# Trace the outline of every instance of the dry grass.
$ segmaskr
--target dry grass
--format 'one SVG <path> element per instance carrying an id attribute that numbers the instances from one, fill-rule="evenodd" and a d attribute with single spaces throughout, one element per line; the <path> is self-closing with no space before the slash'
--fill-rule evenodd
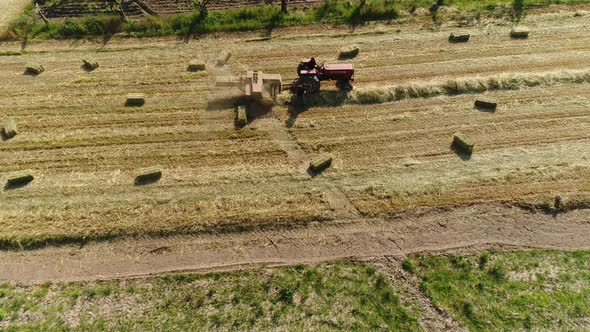
<path id="1" fill-rule="evenodd" d="M 584 180 L 590 166 L 588 108 L 590 104 L 589 59 L 583 51 L 590 41 L 578 18 L 566 21 L 535 22 L 535 37 L 515 43 L 507 37 L 508 27 L 494 27 L 488 36 L 479 36 L 466 45 L 450 45 L 444 40 L 451 31 L 430 32 L 409 28 L 398 33 L 373 34 L 374 26 L 360 27 L 351 35 L 348 30 L 330 31 L 318 38 L 303 37 L 303 31 L 280 31 L 271 41 L 243 42 L 249 35 L 211 37 L 180 44 L 174 39 L 113 40 L 97 53 L 98 44 L 53 42 L 31 44 L 25 55 L 0 58 L 0 114 L 18 120 L 19 129 L 26 134 L 0 143 L 0 173 L 6 174 L 23 169 L 35 171 L 35 182 L 25 188 L 0 192 L 1 244 L 6 245 L 34 245 L 131 235 L 157 235 L 284 226 L 343 219 L 325 200 L 322 193 L 335 187 L 363 214 L 389 214 L 423 205 L 449 205 L 489 201 L 537 200 L 545 197 L 585 195 L 590 187 Z M 281 74 L 286 81 L 294 77 L 297 61 L 314 53 L 320 61 L 335 62 L 343 42 L 362 45 L 363 51 L 354 61 L 356 73 L 355 90 L 348 95 L 336 91 L 331 82 L 324 82 L 316 104 L 297 114 L 281 104 L 256 118 L 243 130 L 235 130 L 233 105 L 223 108 L 209 107 L 213 93 L 210 86 L 216 74 L 243 73 L 250 68 Z M 451 136 L 460 131 L 477 144 L 477 151 L 467 163 L 449 148 Z M 157 165 L 166 172 L 157 184 L 141 187 L 131 185 L 135 169 Z M 335 157 L 329 170 L 312 180 L 306 172 L 308 160 L 325 153 Z M 496 98 L 499 108 L 494 114 L 472 110 L 475 97 Z M 142 108 L 123 108 L 127 91 L 140 91 L 150 98 Z M 83 80 L 75 80 L 82 59 L 95 59 L 102 66 Z M 187 64 L 193 59 L 212 59 L 207 75 L 185 72 Z M 22 75 L 23 62 L 46 64 L 48 70 L 36 79 Z M 225 67 L 214 68 L 222 46 L 235 55 Z M 293 47 L 294 40 L 304 40 L 307 47 Z"/>

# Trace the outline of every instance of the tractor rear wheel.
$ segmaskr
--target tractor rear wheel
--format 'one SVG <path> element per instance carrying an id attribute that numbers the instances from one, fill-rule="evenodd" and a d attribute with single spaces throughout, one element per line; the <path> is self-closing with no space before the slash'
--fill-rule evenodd
<path id="1" fill-rule="evenodd" d="M 352 86 L 349 80 L 340 80 L 336 82 L 336 87 L 343 91 L 344 91 L 348 92 L 352 90 Z"/>
<path id="2" fill-rule="evenodd" d="M 301 85 L 304 87 L 305 91 L 306 94 L 310 94 L 318 92 L 320 88 L 320 83 L 319 79 L 316 78 L 318 77 L 301 77 L 298 81 L 296 85 Z"/>

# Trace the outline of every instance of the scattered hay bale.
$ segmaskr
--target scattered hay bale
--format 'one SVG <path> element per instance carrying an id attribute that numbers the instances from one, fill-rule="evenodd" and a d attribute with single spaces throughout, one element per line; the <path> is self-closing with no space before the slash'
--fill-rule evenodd
<path id="1" fill-rule="evenodd" d="M 17 126 L 15 121 L 12 119 L 8 119 L 4 121 L 4 128 L 2 129 L 2 133 L 5 138 L 8 139 L 12 138 L 18 134 Z"/>
<path id="2" fill-rule="evenodd" d="M 474 152 L 473 151 L 475 144 L 466 138 L 463 134 L 459 133 L 455 133 L 453 137 L 453 141 L 452 146 L 470 155 Z"/>
<path id="3" fill-rule="evenodd" d="M 87 71 L 90 72 L 98 68 L 99 66 L 98 62 L 94 60 L 90 60 L 82 59 L 83 63 L 82 68 Z"/>
<path id="4" fill-rule="evenodd" d="M 529 27 L 521 26 L 520 27 L 516 27 L 511 30 L 510 33 L 510 37 L 514 39 L 524 39 L 528 38 L 530 31 Z"/>
<path id="5" fill-rule="evenodd" d="M 495 111 L 497 107 L 497 103 L 494 99 L 488 98 L 479 98 L 477 99 L 476 99 L 474 104 L 475 108 L 480 109 L 491 110 Z"/>
<path id="6" fill-rule="evenodd" d="M 45 70 L 43 66 L 41 65 L 32 64 L 26 66 L 24 74 L 27 75 L 36 76 L 40 74 Z"/>
<path id="7" fill-rule="evenodd" d="M 33 181 L 34 177 L 31 170 L 25 170 L 21 171 L 15 172 L 9 174 L 6 179 L 5 189 L 9 189 L 23 187 Z"/>
<path id="8" fill-rule="evenodd" d="M 230 59 L 232 55 L 232 53 L 230 52 L 228 52 L 224 54 L 221 54 L 217 61 L 217 66 L 221 67 L 222 66 L 226 65 Z"/>
<path id="9" fill-rule="evenodd" d="M 238 106 L 236 110 L 236 114 L 235 123 L 236 127 L 241 128 L 247 125 L 247 114 L 245 106 Z"/>
<path id="10" fill-rule="evenodd" d="M 340 48 L 339 59 L 351 59 L 356 57 L 359 53 L 360 49 L 357 45 L 353 45 L 351 46 Z"/>
<path id="11" fill-rule="evenodd" d="M 127 95 L 125 106 L 143 106 L 145 103 L 145 95 L 140 93 L 132 93 Z"/>
<path id="12" fill-rule="evenodd" d="M 333 160 L 333 156 L 329 156 L 325 155 L 327 156 L 322 156 L 318 157 L 310 162 L 309 168 L 309 172 L 313 174 L 317 174 L 322 172 L 331 166 Z"/>
<path id="13" fill-rule="evenodd" d="M 448 39 L 449 42 L 452 43 L 461 43 L 468 42 L 470 38 L 470 34 L 464 33 L 457 34 L 455 33 L 451 33 Z"/>
<path id="14" fill-rule="evenodd" d="M 204 62 L 196 60 L 192 60 L 188 65 L 187 67 L 187 71 L 192 72 L 204 71 L 206 69 L 206 65 Z"/>
<path id="15" fill-rule="evenodd" d="M 134 181 L 135 185 L 143 185 L 147 184 L 154 183 L 160 180 L 162 176 L 162 172 L 159 166 L 153 166 L 151 167 L 143 168 L 136 170 L 136 175 Z"/>
<path id="16" fill-rule="evenodd" d="M 271 36 L 268 36 L 264 37 L 256 38 L 246 39 L 245 42 L 253 42 L 268 41 L 272 39 L 272 37 Z"/>

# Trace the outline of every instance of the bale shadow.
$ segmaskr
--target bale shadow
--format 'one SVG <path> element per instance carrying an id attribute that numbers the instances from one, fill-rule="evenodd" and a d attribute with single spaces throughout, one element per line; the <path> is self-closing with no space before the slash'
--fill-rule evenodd
<path id="1" fill-rule="evenodd" d="M 471 159 L 472 155 L 472 153 L 470 153 L 464 150 L 459 147 L 453 142 L 450 146 L 450 149 L 457 154 L 462 161 L 468 161 Z"/>
<path id="2" fill-rule="evenodd" d="M 3 141 L 8 141 L 10 139 L 3 128 L 2 130 L 1 128 L 0 133 L 0 139 Z"/>
<path id="3" fill-rule="evenodd" d="M 33 181 L 33 179 L 31 176 L 30 178 L 26 178 L 16 181 L 11 182 L 7 182 L 4 187 L 4 189 L 5 191 L 18 189 L 21 188 L 25 187 Z"/>
<path id="4" fill-rule="evenodd" d="M 157 182 L 161 179 L 162 175 L 163 174 L 154 174 L 156 175 L 146 176 L 139 176 L 135 178 L 134 183 L 135 186 L 142 186 L 152 184 Z"/>
<path id="5" fill-rule="evenodd" d="M 474 109 L 480 112 L 489 113 L 495 113 L 496 111 L 496 109 L 494 108 L 488 108 L 479 106 L 475 106 Z"/>

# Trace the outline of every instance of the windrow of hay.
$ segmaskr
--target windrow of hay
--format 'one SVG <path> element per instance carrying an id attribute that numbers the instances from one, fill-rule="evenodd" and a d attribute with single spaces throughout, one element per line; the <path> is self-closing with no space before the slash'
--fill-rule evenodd
<path id="1" fill-rule="evenodd" d="M 443 95 L 454 95 L 474 93 L 482 93 L 486 91 L 503 90 L 515 90 L 532 87 L 544 87 L 562 84 L 575 84 L 590 83 L 590 70 L 574 70 L 568 71 L 537 73 L 506 74 L 498 76 L 452 79 L 445 82 L 432 81 L 411 83 L 406 85 L 358 88 L 350 93 L 345 100 L 337 100 L 338 103 L 361 104 L 368 104 L 392 102 L 408 98 L 428 98 Z"/>

